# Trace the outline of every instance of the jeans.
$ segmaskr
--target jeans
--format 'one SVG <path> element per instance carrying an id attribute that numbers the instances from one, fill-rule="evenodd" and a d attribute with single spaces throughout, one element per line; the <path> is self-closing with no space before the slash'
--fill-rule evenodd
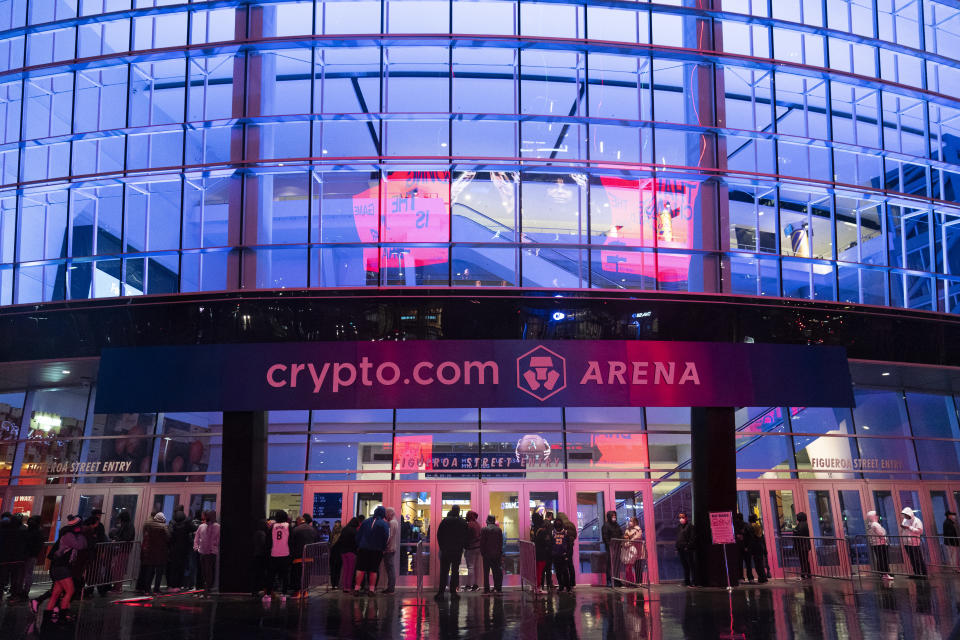
<path id="1" fill-rule="evenodd" d="M 493 557 L 482 556 L 483 568 L 483 582 L 484 592 L 490 591 L 489 582 L 490 575 L 492 572 L 494 584 L 494 589 L 499 592 L 502 588 L 502 580 L 503 576 L 502 565 L 502 556 L 491 556 Z"/>
<path id="2" fill-rule="evenodd" d="M 805 546 L 798 546 L 797 550 L 800 566 L 801 578 L 807 578 L 811 576 L 811 571 L 809 553 L 809 548 Z"/>
<path id="3" fill-rule="evenodd" d="M 927 568 L 923 556 L 922 549 L 920 546 L 906 545 L 904 547 L 908 556 L 915 575 L 922 576 L 927 576 Z"/>
<path id="4" fill-rule="evenodd" d="M 389 551 L 383 553 L 383 560 L 384 570 L 387 581 L 387 589 L 394 590 L 396 583 L 396 566 L 395 562 L 396 558 L 396 551 Z"/>
<path id="5" fill-rule="evenodd" d="M 451 593 L 455 593 L 459 586 L 459 568 L 461 560 L 462 552 L 446 552 L 441 550 L 440 555 L 440 567 L 439 586 L 438 593 L 443 594 L 447 586 L 449 579 L 449 584 Z"/>
<path id="6" fill-rule="evenodd" d="M 167 576 L 167 583 L 169 588 L 180 588 L 184 586 L 184 577 L 187 565 L 187 555 L 182 552 L 177 552 L 171 555 L 168 567 Z"/>
<path id="7" fill-rule="evenodd" d="M 755 556 L 748 549 L 742 549 L 741 552 L 744 574 L 747 581 L 754 581 L 754 573 L 753 569 Z M 761 569 L 757 565 L 757 570 L 758 578 Z"/>
<path id="8" fill-rule="evenodd" d="M 568 567 L 569 563 L 567 557 L 554 557 L 553 560 L 554 570 L 556 574 L 557 582 L 559 588 L 567 588 L 573 586 L 573 581 L 569 573 Z"/>
<path id="9" fill-rule="evenodd" d="M 479 583 L 479 576 L 481 564 L 481 555 L 478 547 L 477 549 L 470 549 L 465 551 L 464 555 L 467 567 L 466 586 L 477 586 Z"/>

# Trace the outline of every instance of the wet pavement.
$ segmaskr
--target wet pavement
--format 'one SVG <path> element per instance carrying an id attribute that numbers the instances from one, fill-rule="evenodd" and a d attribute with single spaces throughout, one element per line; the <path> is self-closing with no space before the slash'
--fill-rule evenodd
<path id="1" fill-rule="evenodd" d="M 643 590 L 613 590 L 597 587 L 578 587 L 573 594 L 555 594 L 534 598 L 529 591 L 507 590 L 502 597 L 464 594 L 459 601 L 436 603 L 429 596 L 418 602 L 415 591 L 399 591 L 396 595 L 358 598 L 337 593 L 313 596 L 303 603 L 291 600 L 266 604 L 248 597 L 222 596 L 203 601 L 187 595 L 167 595 L 152 599 L 112 601 L 96 597 L 75 607 L 79 618 L 73 626 L 30 627 L 34 618 L 27 606 L 3 604 L 0 608 L 0 638 L 141 639 L 345 638 L 368 639 L 567 639 L 778 638 L 926 639 L 949 638 L 960 618 L 960 577 L 925 582 L 900 579 L 891 587 L 872 581 L 773 581 L 767 585 L 739 587 L 729 594 L 724 590 L 688 589 L 669 585 Z"/>

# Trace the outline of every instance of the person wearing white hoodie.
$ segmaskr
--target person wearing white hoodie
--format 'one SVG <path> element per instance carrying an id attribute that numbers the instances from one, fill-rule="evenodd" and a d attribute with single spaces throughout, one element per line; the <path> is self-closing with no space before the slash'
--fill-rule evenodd
<path id="1" fill-rule="evenodd" d="M 915 577 L 927 577 L 927 570 L 923 556 L 922 539 L 924 531 L 922 520 L 915 516 L 911 507 L 904 507 L 901 512 L 904 517 L 900 525 L 904 537 L 903 544 L 909 558 Z"/>

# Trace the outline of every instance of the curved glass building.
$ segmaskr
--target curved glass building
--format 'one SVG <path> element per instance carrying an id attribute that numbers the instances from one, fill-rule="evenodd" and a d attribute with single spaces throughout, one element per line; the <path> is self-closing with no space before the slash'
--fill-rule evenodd
<path id="1" fill-rule="evenodd" d="M 936 527 L 960 495 L 959 382 L 960 230 L 960 7 L 951 0 L 206 0 L 0 0 L 0 418 L 1 507 L 56 516 L 56 509 L 132 508 L 215 505 L 232 471 L 223 448 L 230 401 L 198 411 L 171 405 L 99 411 L 97 379 L 102 349 L 427 340 L 602 340 L 841 346 L 848 349 L 855 407 L 735 406 L 740 509 L 762 517 L 771 540 L 791 528 L 797 511 L 819 514 L 824 538 L 862 534 L 864 511 L 914 506 Z M 576 406 L 406 407 L 373 400 L 369 407 L 265 406 L 269 508 L 311 511 L 332 521 L 389 501 L 429 524 L 455 503 L 498 514 L 515 546 L 530 521 L 525 504 L 582 514 L 579 580 L 599 576 L 595 516 L 608 508 L 639 514 L 648 534 L 653 580 L 679 578 L 670 520 L 691 502 L 691 442 L 697 421 L 690 406 Z M 475 468 L 452 474 L 398 466 L 398 450 L 428 443 L 441 462 L 513 453 L 547 442 L 541 467 L 511 468 L 488 477 Z M 128 371 L 131 379 L 152 380 L 148 368 Z"/>

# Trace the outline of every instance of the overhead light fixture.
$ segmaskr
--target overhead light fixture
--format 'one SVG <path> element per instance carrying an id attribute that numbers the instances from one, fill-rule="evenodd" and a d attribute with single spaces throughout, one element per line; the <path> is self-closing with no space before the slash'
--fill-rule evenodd
<path id="1" fill-rule="evenodd" d="M 882 374 L 881 375 L 885 377 L 888 376 L 892 375 L 891 374 L 890 372 L 882 372 Z"/>
<path id="2" fill-rule="evenodd" d="M 865 425 L 864 425 L 861 427 L 865 430 L 869 430 L 870 428 L 869 426 Z"/>
<path id="3" fill-rule="evenodd" d="M 69 370 L 65 369 L 61 371 L 61 374 L 66 375 L 68 375 L 72 372 Z"/>

